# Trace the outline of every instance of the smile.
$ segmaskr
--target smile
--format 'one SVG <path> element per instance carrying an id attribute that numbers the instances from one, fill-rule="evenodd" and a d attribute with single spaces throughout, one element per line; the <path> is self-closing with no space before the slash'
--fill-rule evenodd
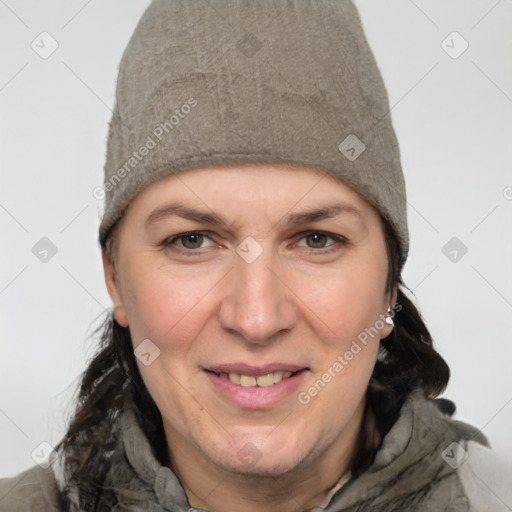
<path id="1" fill-rule="evenodd" d="M 238 365 L 224 365 L 214 368 L 204 369 L 204 373 L 207 377 L 214 391 L 222 400 L 230 403 L 239 408 L 252 409 L 263 409 L 273 407 L 295 395 L 309 372 L 309 369 L 297 365 L 275 364 L 258 367 L 236 364 Z"/>

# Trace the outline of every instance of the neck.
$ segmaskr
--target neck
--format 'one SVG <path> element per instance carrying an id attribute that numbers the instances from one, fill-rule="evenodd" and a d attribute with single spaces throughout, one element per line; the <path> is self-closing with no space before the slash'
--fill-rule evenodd
<path id="1" fill-rule="evenodd" d="M 171 468 L 178 477 L 184 488 L 191 506 L 195 508 L 202 508 L 212 512 L 229 512 L 233 510 L 243 510 L 247 512 L 302 512 L 318 506 L 325 507 L 332 494 L 350 477 L 352 460 L 357 459 L 357 451 L 365 429 L 363 425 L 364 413 L 366 404 L 364 399 L 349 423 L 328 448 L 321 453 L 314 455 L 314 446 L 311 451 L 311 455 L 297 465 L 293 470 L 277 476 L 273 475 L 267 476 L 236 474 L 224 470 L 215 465 L 195 448 L 191 450 L 188 442 L 177 433 L 166 428 L 167 441 L 170 451 Z"/>

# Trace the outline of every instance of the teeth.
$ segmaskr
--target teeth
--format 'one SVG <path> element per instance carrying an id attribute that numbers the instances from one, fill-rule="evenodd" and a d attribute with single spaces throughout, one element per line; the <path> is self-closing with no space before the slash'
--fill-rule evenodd
<path id="1" fill-rule="evenodd" d="M 229 375 L 229 379 L 232 383 L 236 384 L 240 384 L 241 382 L 241 377 L 239 374 L 231 373 Z"/>
<path id="2" fill-rule="evenodd" d="M 274 375 L 273 373 L 270 373 L 260 376 L 257 377 L 256 382 L 259 387 L 266 387 L 270 386 L 274 384 Z"/>
<path id="3" fill-rule="evenodd" d="M 245 387 L 253 387 L 257 386 L 262 387 L 267 387 L 280 382 L 284 379 L 289 378 L 293 373 L 289 371 L 286 372 L 280 371 L 261 375 L 257 377 L 238 374 L 236 373 L 221 373 L 219 377 L 226 379 L 235 384 Z"/>
<path id="4" fill-rule="evenodd" d="M 283 373 L 285 372 L 279 371 L 275 371 L 273 377 L 273 383 L 279 383 L 283 378 Z"/>
<path id="5" fill-rule="evenodd" d="M 241 375 L 240 378 L 240 382 L 241 386 L 245 387 L 249 387 L 256 386 L 257 382 L 256 378 L 252 376 Z"/>

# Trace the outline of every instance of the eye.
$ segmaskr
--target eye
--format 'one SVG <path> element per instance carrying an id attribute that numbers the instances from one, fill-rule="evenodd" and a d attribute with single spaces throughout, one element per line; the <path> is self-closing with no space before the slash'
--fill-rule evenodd
<path id="1" fill-rule="evenodd" d="M 332 246 L 343 246 L 347 245 L 347 240 L 340 236 L 321 231 L 314 231 L 312 232 L 304 233 L 300 241 L 304 240 L 305 244 L 300 242 L 296 245 L 303 247 L 305 246 L 311 249 L 324 249 L 329 248 Z M 336 247 L 326 251 L 322 251 L 323 253 L 338 249 L 340 247 Z"/>
<path id="2" fill-rule="evenodd" d="M 203 234 L 192 233 L 190 234 L 184 235 L 178 238 L 181 240 L 183 246 L 188 249 L 196 249 L 200 248 L 205 238 Z"/>
<path id="3" fill-rule="evenodd" d="M 213 246 L 214 244 L 210 237 L 204 233 L 198 232 L 190 232 L 181 234 L 164 241 L 162 245 L 165 247 L 171 247 L 178 252 L 184 253 Z M 210 245 L 204 246 L 203 243 L 209 241 L 210 241 Z"/>
<path id="4" fill-rule="evenodd" d="M 325 247 L 327 242 L 330 237 L 324 233 L 318 232 L 316 233 L 309 234 L 303 238 L 308 242 L 306 243 L 311 242 L 308 247 L 315 248 L 321 248 Z"/>

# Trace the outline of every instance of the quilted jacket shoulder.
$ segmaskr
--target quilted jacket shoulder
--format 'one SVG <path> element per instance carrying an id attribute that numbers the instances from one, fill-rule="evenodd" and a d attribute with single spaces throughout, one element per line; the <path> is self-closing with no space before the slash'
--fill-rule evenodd
<path id="1" fill-rule="evenodd" d="M 54 475 L 51 467 L 45 468 L 38 466 L 34 466 L 19 474 L 11 478 L 0 479 L 0 511 L 5 512 L 35 511 L 40 512 L 57 512 L 61 509 L 58 506 L 58 490 Z"/>

